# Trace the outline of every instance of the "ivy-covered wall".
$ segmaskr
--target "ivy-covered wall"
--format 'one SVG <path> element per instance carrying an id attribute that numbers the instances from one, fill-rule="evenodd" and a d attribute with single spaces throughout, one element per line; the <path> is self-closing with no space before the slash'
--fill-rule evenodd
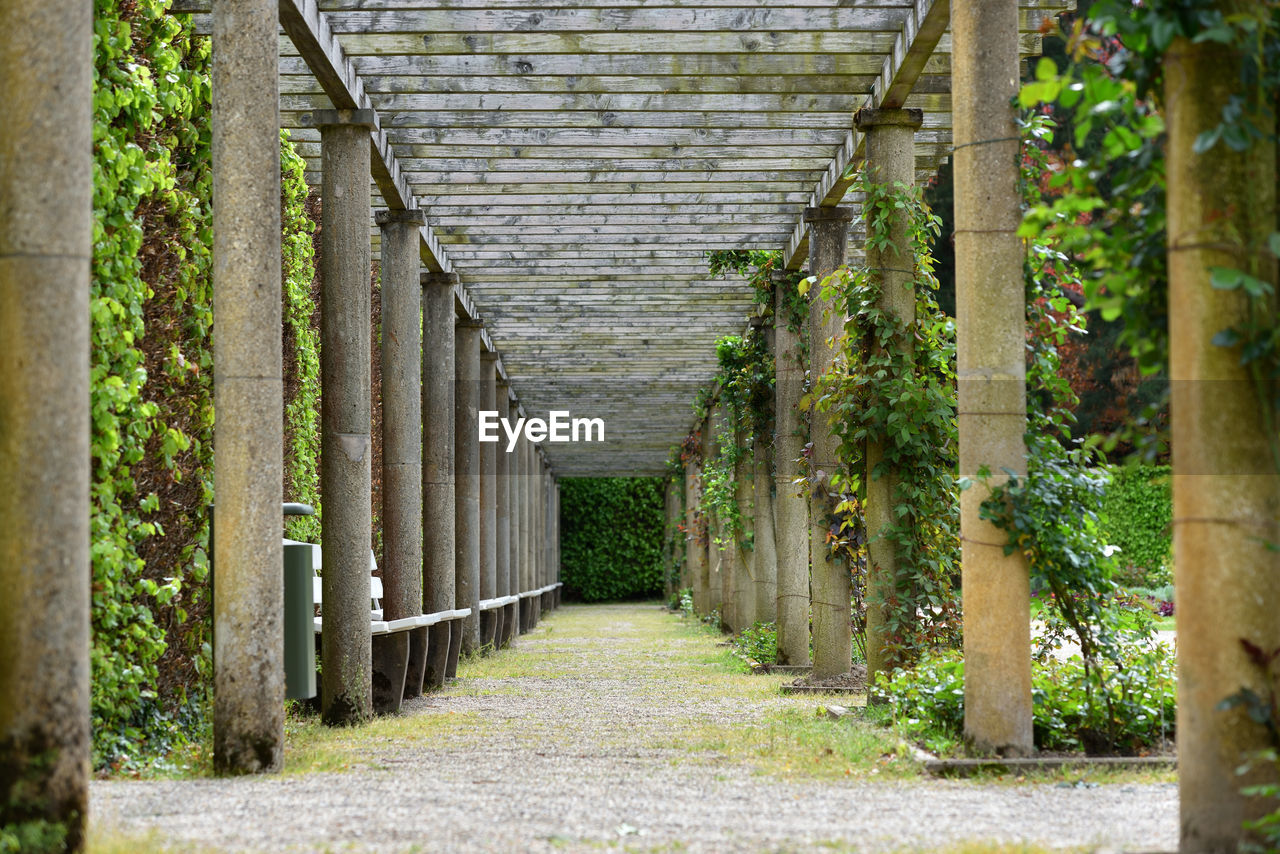
<path id="1" fill-rule="evenodd" d="M 211 254 L 210 47 L 208 39 L 194 36 L 188 22 L 168 13 L 168 0 L 95 0 L 94 171 L 94 250 L 91 291 L 92 535 L 92 705 L 95 765 L 128 765 L 141 753 L 157 752 L 201 727 L 209 687 L 208 506 L 213 501 L 212 454 L 213 411 Z M 318 341 L 314 298 L 314 217 L 309 215 L 302 161 L 282 136 L 283 295 L 286 408 L 286 498 L 316 503 L 318 496 Z M 308 540 L 319 534 L 318 519 L 294 522 L 291 535 Z"/>
<path id="2" fill-rule="evenodd" d="M 662 554 L 665 520 L 662 478 L 569 478 L 561 480 L 561 576 L 567 597 L 589 602 L 657 596 L 662 592 Z"/>

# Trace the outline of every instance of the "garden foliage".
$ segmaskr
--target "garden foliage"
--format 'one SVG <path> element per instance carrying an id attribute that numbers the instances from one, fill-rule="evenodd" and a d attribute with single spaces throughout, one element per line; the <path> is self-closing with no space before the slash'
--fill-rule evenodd
<path id="1" fill-rule="evenodd" d="M 566 478 L 561 480 L 561 578 L 568 596 L 589 602 L 617 600 L 660 595 L 662 591 L 662 551 L 665 533 L 665 517 L 662 478 Z"/>
<path id="2" fill-rule="evenodd" d="M 1176 711 L 1176 678 L 1173 653 L 1165 647 L 1146 644 L 1127 647 L 1123 654 L 1122 665 L 1102 687 L 1103 697 L 1078 656 L 1062 660 L 1047 655 L 1034 662 L 1032 678 L 1034 744 L 1041 750 L 1083 750 L 1091 754 L 1132 753 L 1161 748 L 1174 734 Z M 958 741 L 962 738 L 964 719 L 964 662 L 957 651 L 932 652 L 910 670 L 898 668 L 886 677 L 883 673 L 872 690 L 874 696 L 887 702 L 892 716 L 909 737 L 928 739 L 932 735 Z"/>
<path id="3" fill-rule="evenodd" d="M 169 14 L 166 0 L 96 0 L 94 40 L 94 215 L 91 296 L 91 413 L 92 707 L 94 765 L 127 766 L 142 753 L 160 752 L 201 724 L 210 678 L 208 518 L 212 494 L 213 401 L 211 243 L 210 46 L 184 19 Z M 285 494 L 315 503 L 318 481 L 315 424 L 319 387 L 313 300 L 312 222 L 306 213 L 302 161 L 282 138 L 283 263 L 286 366 L 297 366 L 285 432 L 290 458 Z M 310 520 L 294 533 L 315 534 Z"/>

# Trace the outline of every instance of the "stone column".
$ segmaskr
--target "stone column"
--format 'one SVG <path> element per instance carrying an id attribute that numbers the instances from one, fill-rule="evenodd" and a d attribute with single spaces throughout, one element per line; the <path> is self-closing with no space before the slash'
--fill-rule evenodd
<path id="1" fill-rule="evenodd" d="M 1018 186 L 1019 136 L 1011 100 L 1019 89 L 1017 0 L 957 0 L 952 9 L 957 318 L 959 475 L 973 478 L 984 465 L 993 475 L 987 483 L 979 482 L 961 493 L 962 584 L 965 625 L 965 732 L 982 749 L 1022 755 L 1033 750 L 1030 677 L 1029 575 L 1020 551 L 1004 555 L 1007 534 L 979 518 L 979 508 L 993 486 L 1005 481 L 1004 470 L 1025 474 L 1025 297 L 1022 244 L 1015 232 L 1022 219 Z"/>
<path id="2" fill-rule="evenodd" d="M 892 509 L 897 503 L 894 493 L 901 481 L 897 471 L 880 471 L 885 454 L 882 442 L 868 441 L 866 449 L 866 494 L 864 509 L 868 537 L 867 618 L 867 654 L 868 682 L 876 673 L 887 672 L 904 663 L 886 650 L 891 641 L 889 606 L 902 571 L 896 544 L 882 534 L 885 527 L 897 521 Z M 855 126 L 866 135 L 866 168 L 869 180 L 882 185 L 914 185 L 914 132 L 922 125 L 923 111 L 912 109 L 861 109 L 855 116 Z M 877 305 L 888 315 L 902 319 L 912 331 L 915 325 L 914 257 L 910 239 L 908 218 L 900 212 L 889 223 L 890 247 L 866 246 L 867 267 L 880 275 L 881 295 Z M 910 352 L 911 342 L 893 341 L 893 345 Z"/>
<path id="3" fill-rule="evenodd" d="M 664 483 L 663 495 L 664 503 L 664 531 L 662 557 L 662 568 L 664 604 L 669 604 L 675 592 L 674 578 L 676 530 L 678 508 L 676 498 L 676 480 L 670 477 Z"/>
<path id="4" fill-rule="evenodd" d="M 852 652 L 851 614 L 851 585 L 848 566 L 843 561 L 830 556 L 828 535 L 833 525 L 834 496 L 830 496 L 831 478 L 840 468 L 837 452 L 838 440 L 831 429 L 828 413 L 815 411 L 810 414 L 811 445 L 810 548 L 812 571 L 813 672 L 816 677 L 830 677 L 848 672 L 851 666 Z M 804 213 L 804 221 L 810 224 L 810 271 L 818 280 L 811 289 L 809 324 L 810 374 L 812 383 L 829 369 L 834 359 L 834 351 L 830 341 L 843 332 L 844 317 L 831 302 L 822 300 L 819 292 L 822 279 L 847 263 L 848 226 L 853 212 L 846 208 L 807 208 Z"/>
<path id="5" fill-rule="evenodd" d="M 425 213 L 420 210 L 382 210 L 374 217 L 381 231 L 381 306 L 382 436 L 382 497 L 384 617 L 390 621 L 423 614 L 422 436 L 421 292 L 419 268 L 419 230 L 425 223 Z M 421 695 L 428 651 L 428 629 L 424 627 L 402 634 L 409 643 L 404 698 Z"/>
<path id="6" fill-rule="evenodd" d="M 774 518 L 777 553 L 778 664 L 806 667 L 810 663 L 809 618 L 810 605 L 808 504 L 796 482 L 807 434 L 806 416 L 798 407 L 803 391 L 805 367 L 800 335 L 806 333 L 804 326 L 792 328 L 786 306 L 796 287 L 790 276 L 783 274 L 774 277 L 775 293 L 775 444 L 774 459 L 776 492 Z"/>
<path id="7" fill-rule="evenodd" d="M 372 111 L 315 111 L 312 122 L 321 128 L 322 158 L 322 243 L 321 358 L 322 406 L 321 493 L 324 506 L 322 529 L 323 626 L 322 641 L 322 720 L 331 726 L 362 722 L 372 714 L 370 608 L 371 486 L 371 356 L 370 133 L 374 118 Z"/>
<path id="8" fill-rule="evenodd" d="M 755 619 L 765 622 L 777 622 L 777 558 L 774 523 L 773 477 L 769 444 L 764 436 L 756 436 L 753 441 L 753 551 L 755 592 Z"/>
<path id="9" fill-rule="evenodd" d="M 1270 656 L 1280 645 L 1280 461 L 1276 457 L 1277 426 L 1263 419 L 1266 404 L 1241 357 L 1241 344 L 1221 346 L 1219 333 L 1258 318 L 1280 318 L 1275 256 L 1262 249 L 1277 226 L 1276 118 L 1258 111 L 1247 116 L 1263 134 L 1241 153 L 1221 142 L 1197 155 L 1194 142 L 1222 122 L 1222 105 L 1241 93 L 1239 51 L 1220 43 L 1177 38 L 1164 55 L 1164 96 L 1167 127 L 1168 293 L 1173 471 L 1173 532 L 1178 608 L 1178 736 L 1181 852 L 1236 852 L 1246 840 L 1263 850 L 1257 835 L 1244 833 L 1242 824 L 1275 810 L 1274 798 L 1241 794 L 1244 787 L 1276 783 L 1280 771 L 1274 762 L 1253 761 L 1247 774 L 1236 773 L 1246 760 L 1275 745 L 1264 726 L 1251 718 L 1248 707 L 1219 708 L 1223 699 L 1247 689 L 1265 700 L 1275 688 L 1274 663 L 1269 674 L 1247 652 L 1244 641 Z M 1216 289 L 1211 281 L 1214 267 L 1245 271 L 1271 286 L 1269 297 L 1251 300 L 1243 289 Z M 1202 5 L 1227 13 L 1241 11 L 1247 4 L 1219 1 Z M 1269 389 L 1273 396 L 1280 388 L 1273 377 Z"/>
<path id="10" fill-rule="evenodd" d="M 695 613 L 702 613 L 705 606 L 705 595 L 704 580 L 707 570 L 706 566 L 707 552 L 699 538 L 701 517 L 700 496 L 701 470 L 700 459 L 689 458 L 686 462 L 685 475 L 685 584 L 691 591 Z"/>
<path id="11" fill-rule="evenodd" d="M 735 439 L 739 449 L 734 469 L 735 489 L 735 500 L 739 518 L 740 530 L 735 540 L 735 552 L 734 575 L 735 611 L 737 618 L 736 632 L 745 630 L 756 622 L 755 557 L 754 548 L 747 546 L 749 540 L 753 541 L 753 514 L 754 486 L 751 476 L 754 466 L 750 454 L 752 449 L 750 415 L 744 414 L 744 424 L 739 424 L 735 432 Z"/>
<path id="12" fill-rule="evenodd" d="M 477 320 L 461 319 L 456 323 L 455 402 L 454 414 L 455 436 L 455 579 L 457 608 L 471 608 L 471 614 L 463 620 L 461 653 L 470 655 L 478 652 L 482 644 L 479 615 L 480 586 L 481 582 L 480 445 L 478 441 L 478 411 L 481 401 L 481 323 Z"/>
<path id="13" fill-rule="evenodd" d="M 423 562 L 424 566 L 423 613 L 437 613 L 455 609 L 455 455 L 454 451 L 455 325 L 454 292 L 459 277 L 452 273 L 422 273 L 420 279 L 423 295 L 422 399 L 423 437 Z M 452 620 L 429 627 L 428 658 L 423 687 L 434 689 L 441 688 L 448 673 L 455 671 L 461 643 L 462 621 Z"/>
<path id="14" fill-rule="evenodd" d="M 701 500 L 706 536 L 706 542 L 704 546 L 706 572 L 702 580 L 703 594 L 703 608 L 699 613 L 705 618 L 714 611 L 719 612 L 721 607 L 721 589 L 719 572 L 721 553 L 716 543 L 718 535 L 718 524 L 715 513 L 706 498 L 707 467 L 715 455 L 717 446 L 716 427 L 717 421 L 714 415 L 714 409 L 709 409 L 704 424 L 702 435 L 702 477 Z"/>
<path id="15" fill-rule="evenodd" d="M 522 490 L 524 501 L 524 521 L 522 525 L 522 556 L 524 564 L 525 592 L 536 589 L 536 574 L 533 559 L 533 547 L 536 515 L 535 517 L 532 465 L 535 451 L 532 443 L 524 440 L 522 452 L 522 463 L 523 479 Z M 538 615 L 534 598 L 530 596 L 526 601 L 526 611 L 530 628 L 536 626 Z"/>
<path id="16" fill-rule="evenodd" d="M 497 524 L 496 465 L 498 442 L 484 442 L 478 444 L 480 468 L 480 577 L 479 598 L 483 600 L 495 598 L 497 594 Z M 497 412 L 497 353 L 486 351 L 481 354 L 480 398 L 479 409 L 491 412 Z M 480 614 L 481 646 L 489 648 L 496 646 L 501 612 L 491 609 Z"/>
<path id="17" fill-rule="evenodd" d="M 535 449 L 533 459 L 533 476 L 532 483 L 535 518 L 533 530 L 533 562 L 535 574 L 534 587 L 539 588 L 545 586 L 545 559 L 546 509 L 545 464 L 540 447 Z M 543 616 L 545 594 L 539 594 L 534 600 L 538 620 Z"/>
<path id="18" fill-rule="evenodd" d="M 523 534 L 522 453 L 518 439 L 516 446 L 508 453 L 505 441 L 503 445 L 503 452 L 507 459 L 510 527 L 510 593 L 517 596 L 524 591 L 523 572 L 524 566 L 521 549 Z M 515 610 L 513 637 L 528 631 L 526 608 L 521 598 L 514 606 Z M 513 420 L 519 417 L 519 401 L 513 398 L 509 402 L 508 413 Z"/>
<path id="19" fill-rule="evenodd" d="M 507 453 L 505 435 L 500 432 L 502 439 L 496 448 L 495 476 L 497 509 L 497 555 L 496 564 L 498 596 L 510 596 L 516 592 L 512 577 L 513 562 L 511 558 L 511 480 L 512 474 L 510 466 L 511 455 Z M 517 609 L 513 604 L 502 608 L 502 629 L 498 645 L 504 646 L 509 644 L 517 631 Z M 508 382 L 502 381 L 497 386 L 497 410 L 500 418 L 507 419 L 510 415 L 510 398 Z"/>
<path id="20" fill-rule="evenodd" d="M 90 472 L 89 303 L 92 242 L 92 133 L 93 3 L 56 0 L 45 3 L 0 5 L 0 89 L 5 95 L 5 119 L 0 129 L 0 407 L 0 825 L 41 820 L 63 825 L 67 850 L 80 851 L 84 844 L 90 765 Z M 260 736 L 269 747 L 265 766 L 278 764 L 282 721 L 279 708 L 245 692 L 251 703 L 239 711 L 217 695 L 221 758 L 241 762 L 243 742 Z M 280 670 L 245 679 L 283 701 L 282 650 L 274 650 Z M 271 496 L 248 492 L 240 504 L 250 522 L 258 520 L 253 508 Z M 253 527 L 236 542 L 242 553 L 266 547 Z M 237 44 L 234 56 L 250 63 L 261 42 L 249 38 Z M 261 152 L 244 163 L 245 175 L 269 165 Z M 234 567 L 245 564 L 245 555 L 229 550 L 226 560 Z M 253 120 L 265 97 L 245 102 Z M 254 591 L 233 586 L 230 592 L 245 600 Z M 248 29 L 260 36 L 262 20 L 253 20 Z M 251 140 L 258 128 L 252 120 L 245 133 Z M 281 580 L 275 579 L 274 596 L 281 601 Z M 235 574 L 229 577 L 252 585 L 254 579 Z M 246 227 L 262 223 L 246 215 Z M 248 270 L 230 269 L 246 280 Z M 225 151 L 219 139 L 218 166 Z M 225 275 L 214 286 L 227 287 Z M 242 634 L 251 644 L 258 636 Z"/>
<path id="21" fill-rule="evenodd" d="M 557 584 L 561 583 L 560 552 L 561 508 L 559 478 L 553 478 L 553 532 L 552 555 L 552 568 L 551 581 Z M 557 587 L 553 594 L 553 606 L 557 608 L 561 605 L 563 587 Z"/>
<path id="22" fill-rule="evenodd" d="M 530 552 L 529 542 L 532 519 L 530 508 L 529 475 L 529 443 L 521 436 L 517 445 L 517 462 L 519 469 L 518 489 L 520 497 L 520 510 L 521 514 L 519 552 L 520 565 L 521 593 L 527 592 L 533 587 L 529 556 Z M 526 597 L 521 599 L 521 627 L 526 632 L 534 628 L 534 616 L 531 599 Z"/>
<path id="23" fill-rule="evenodd" d="M 544 503 L 544 541 L 542 551 L 544 564 L 543 571 L 543 586 L 551 585 L 552 581 L 551 556 L 552 542 L 552 533 L 554 525 L 553 498 L 553 489 L 554 481 L 550 462 L 544 458 L 543 487 Z M 552 592 L 548 591 L 543 597 L 545 610 L 552 610 L 554 606 L 554 597 Z"/>

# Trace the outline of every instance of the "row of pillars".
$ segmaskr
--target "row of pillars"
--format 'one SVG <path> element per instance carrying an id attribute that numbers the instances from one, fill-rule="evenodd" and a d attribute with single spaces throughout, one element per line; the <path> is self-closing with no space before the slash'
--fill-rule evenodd
<path id="1" fill-rule="evenodd" d="M 487 601 L 515 596 L 550 585 L 557 575 L 558 487 L 541 448 L 522 437 L 510 451 L 479 440 L 479 411 L 488 410 L 507 418 L 519 406 L 499 369 L 499 354 L 486 349 L 480 320 L 455 313 L 456 273 L 420 272 L 419 243 L 426 216 L 422 210 L 382 210 L 372 217 L 381 230 L 382 505 L 372 506 L 370 239 L 370 136 L 375 116 L 368 110 L 322 110 L 310 116 L 321 135 L 321 399 L 322 593 L 324 605 L 320 699 L 322 721 L 332 725 L 355 724 L 435 687 L 456 673 L 459 656 L 499 648 L 536 625 L 549 594 L 481 607 Z M 263 750 L 277 728 L 278 708 L 241 695 L 265 696 L 281 675 L 273 668 L 258 667 L 259 685 L 247 689 L 243 673 L 251 661 L 262 662 L 275 628 L 258 626 L 250 638 L 226 618 L 247 603 L 235 578 L 246 557 L 267 566 L 272 558 L 225 548 L 227 525 L 219 516 L 215 549 L 215 764 L 231 773 L 279 768 L 279 736 L 270 757 Z M 466 609 L 466 615 L 403 633 L 372 637 L 369 630 L 369 548 L 375 509 L 383 519 L 383 620 Z M 255 491 L 227 488 L 219 477 L 217 510 L 235 517 L 262 499 Z M 215 146 L 215 181 L 222 161 Z M 278 549 L 278 516 L 273 527 Z"/>
<path id="2" fill-rule="evenodd" d="M 705 521 L 708 537 L 687 539 L 683 583 L 694 590 L 694 607 L 702 613 L 719 612 L 723 626 L 737 632 L 758 620 L 777 621 L 779 664 L 810 666 L 810 632 L 812 627 L 814 674 L 825 677 L 849 672 L 852 655 L 850 570 L 828 558 L 835 508 L 829 496 L 832 475 L 839 471 L 838 443 L 823 413 L 804 415 L 799 408 L 806 374 L 817 377 L 830 369 L 834 359 L 833 340 L 843 334 L 845 319 L 832 303 L 821 301 L 815 285 L 809 313 L 807 363 L 800 335 L 787 327 L 787 277 L 777 277 L 775 326 L 766 332 L 774 353 L 776 430 L 771 444 L 757 438 L 749 454 L 740 454 L 734 474 L 739 516 L 750 529 L 752 548 L 740 548 L 713 513 Z M 923 124 L 920 110 L 861 110 L 854 119 L 866 139 L 867 169 L 873 182 L 909 185 L 914 182 L 914 131 Z M 884 309 L 910 323 L 914 320 L 915 293 L 911 290 L 910 243 L 905 218 L 890 226 L 891 246 L 868 252 L 867 263 L 882 272 Z M 848 264 L 848 228 L 854 216 L 851 208 L 807 208 L 804 217 L 809 226 L 809 271 L 818 281 Z M 867 520 L 869 530 L 877 530 L 887 517 L 893 479 L 868 477 Z M 702 460 L 717 457 L 720 437 L 730 435 L 721 406 L 716 403 L 701 426 Z M 696 461 L 685 471 L 685 530 L 698 531 L 700 469 Z M 868 598 L 873 602 L 881 586 L 891 584 L 897 556 L 880 548 L 871 555 L 873 567 Z M 869 669 L 886 669 L 874 640 L 886 621 L 876 608 L 868 608 Z M 807 499 L 796 488 L 807 440 L 811 490 Z M 869 470 L 881 455 L 874 446 L 867 451 Z M 678 513 L 675 502 L 668 502 L 669 514 Z M 747 441 L 740 433 L 734 439 L 740 447 Z"/>

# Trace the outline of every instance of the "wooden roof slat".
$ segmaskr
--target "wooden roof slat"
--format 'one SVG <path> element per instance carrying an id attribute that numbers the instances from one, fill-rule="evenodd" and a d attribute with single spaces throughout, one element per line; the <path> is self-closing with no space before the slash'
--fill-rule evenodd
<path id="1" fill-rule="evenodd" d="M 714 338 L 742 329 L 744 316 L 757 310 L 741 277 L 709 277 L 705 252 L 723 248 L 785 249 L 793 265 L 804 261 L 803 207 L 841 203 L 857 207 L 842 173 L 863 156 L 851 115 L 861 105 L 922 108 L 926 126 L 916 139 L 917 175 L 926 179 L 951 149 L 947 0 L 558 0 L 552 5 L 532 0 L 285 0 L 308 25 L 302 38 L 281 41 L 281 114 L 308 163 L 308 181 L 319 181 L 319 133 L 301 125 L 313 109 L 357 105 L 377 110 L 375 196 L 388 205 L 426 207 L 435 254 L 463 276 L 469 311 L 483 313 L 527 413 L 544 416 L 551 406 L 606 419 L 608 441 L 600 445 L 546 445 L 558 474 L 655 473 L 689 424 L 692 393 L 715 372 Z M 1023 53 L 1039 50 L 1039 22 L 1070 0 L 1020 0 Z M 175 0 L 203 15 L 209 0 Z M 860 253 L 861 228 L 854 227 L 850 249 Z M 380 235 L 371 223 L 371 243 L 380 250 Z"/>

